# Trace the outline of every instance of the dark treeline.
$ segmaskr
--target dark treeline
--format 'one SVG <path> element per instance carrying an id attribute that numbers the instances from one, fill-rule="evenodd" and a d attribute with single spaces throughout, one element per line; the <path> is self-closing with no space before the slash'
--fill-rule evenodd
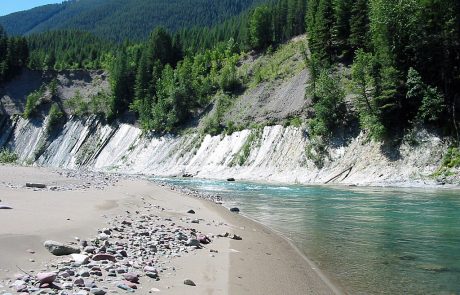
<path id="1" fill-rule="evenodd" d="M 78 1 L 66 1 L 60 4 L 47 5 L 1 17 L 0 23 L 10 35 L 27 35 L 56 30 L 66 30 L 71 29 L 90 32 L 105 39 L 121 43 L 127 40 L 136 41 L 145 40 L 151 31 L 158 26 L 162 26 L 173 32 L 183 28 L 196 26 L 205 27 L 210 27 L 266 1 L 266 0 L 175 0 L 128 0 L 80 0 Z"/>
<path id="2" fill-rule="evenodd" d="M 220 42 L 225 42 L 232 39 L 237 43 L 240 50 L 245 51 L 253 49 L 263 49 L 271 45 L 273 46 L 284 42 L 295 36 L 305 33 L 305 16 L 307 4 L 305 0 L 275 0 L 257 7 L 225 21 L 212 27 L 196 27 L 189 29 L 183 29 L 177 32 L 182 42 L 184 48 L 192 52 L 199 50 L 212 48 L 216 44 Z"/>
<path id="3" fill-rule="evenodd" d="M 306 18 L 309 45 L 312 52 L 310 67 L 314 78 L 311 86 L 314 99 L 317 104 L 317 113 L 321 114 L 321 107 L 330 109 L 330 101 L 327 94 L 335 91 L 336 81 L 330 84 L 327 79 L 336 79 L 329 69 L 338 63 L 350 64 L 352 80 L 356 96 L 354 105 L 362 126 L 373 138 L 382 139 L 406 128 L 422 124 L 442 127 L 447 131 L 458 135 L 457 125 L 460 108 L 460 2 L 456 0 L 410 0 L 406 1 L 392 0 L 309 0 Z M 324 126 L 332 123 L 330 114 L 327 118 L 316 120 L 318 133 L 326 134 Z M 334 102 L 338 105 L 343 104 L 340 94 Z M 330 75 L 320 75 L 326 71 Z M 324 87 L 328 88 L 332 91 L 324 91 Z M 344 109 L 337 107 L 337 112 Z"/>
<path id="4" fill-rule="evenodd" d="M 29 67 L 33 69 L 63 70 L 64 69 L 99 69 L 103 68 L 104 59 L 107 57 L 106 54 L 116 49 L 119 45 L 111 43 L 95 36 L 90 33 L 71 30 L 65 31 L 53 31 L 32 35 L 27 38 L 30 52 L 29 63 Z"/>
<path id="5" fill-rule="evenodd" d="M 10 79 L 18 73 L 21 69 L 21 68 L 27 64 L 29 53 L 27 42 L 24 38 L 20 37 L 8 37 L 2 27 L 0 25 L 0 83 L 1 83 Z"/>

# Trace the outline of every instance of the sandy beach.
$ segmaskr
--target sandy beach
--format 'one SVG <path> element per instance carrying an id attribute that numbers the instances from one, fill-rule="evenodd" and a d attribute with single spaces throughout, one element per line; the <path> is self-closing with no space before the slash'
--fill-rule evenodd
<path id="1" fill-rule="evenodd" d="M 142 180 L 88 173 L 84 174 L 39 168 L 0 166 L 0 204 L 13 208 L 0 210 L 0 294 L 14 291 L 15 275 L 29 273 L 32 282 L 37 272 L 54 271 L 57 275 L 56 284 L 65 291 L 45 290 L 50 292 L 40 294 L 94 294 L 96 288 L 109 294 L 126 292 L 118 287 L 124 275 L 114 271 L 104 262 L 93 261 L 96 254 L 81 252 L 89 257 L 89 265 L 73 266 L 70 256 L 53 256 L 42 244 L 47 240 L 52 240 L 82 248 L 81 241 L 103 241 L 107 247 L 117 246 L 120 251 L 124 246 L 128 254 L 126 258 L 119 256 L 113 267 L 122 266 L 139 277 L 139 282 L 135 284 L 137 294 L 159 293 L 164 294 L 336 294 L 340 292 L 285 239 L 267 228 L 238 214 L 233 213 L 220 204 L 188 196 L 165 187 Z M 90 276 L 84 280 L 92 280 L 93 286 L 79 288 L 74 284 L 79 278 L 79 270 L 90 267 Z M 195 235 L 199 239 L 205 237 L 211 241 L 198 247 L 186 245 Z M 146 264 L 158 270 L 158 278 L 153 279 L 146 274 Z M 26 182 L 46 184 L 46 189 L 25 188 Z M 155 241 L 155 252 L 143 249 L 144 241 Z M 76 274 L 68 277 L 61 275 L 71 264 Z M 197 286 L 183 284 L 186 279 L 192 280 Z M 142 236 L 149 231 L 149 239 Z M 186 213 L 192 209 L 194 214 Z M 182 240 L 182 235 L 189 240 Z"/>

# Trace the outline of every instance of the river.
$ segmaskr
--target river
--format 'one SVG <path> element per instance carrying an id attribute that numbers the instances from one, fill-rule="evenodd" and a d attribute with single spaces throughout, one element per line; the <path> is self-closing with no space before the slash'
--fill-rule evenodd
<path id="1" fill-rule="evenodd" d="M 460 294 L 460 190 L 409 189 L 280 185 L 195 179 L 168 178 L 160 180 L 206 193 L 221 195 L 226 206 L 238 206 L 242 213 L 282 233 L 288 238 L 326 273 L 334 278 L 350 294 Z"/>

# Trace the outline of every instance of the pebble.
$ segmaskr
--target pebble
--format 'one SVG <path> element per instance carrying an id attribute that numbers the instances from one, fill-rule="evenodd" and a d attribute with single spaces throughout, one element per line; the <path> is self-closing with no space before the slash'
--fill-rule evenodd
<path id="1" fill-rule="evenodd" d="M 102 295 L 106 294 L 106 291 L 103 290 L 99 288 L 92 288 L 91 290 L 90 288 L 90 293 L 91 293 L 95 295 Z"/>
<path id="2" fill-rule="evenodd" d="M 188 279 L 186 279 L 185 281 L 184 279 L 184 284 L 187 285 L 192 286 L 196 286 L 196 285 L 192 280 Z"/>
<path id="3" fill-rule="evenodd" d="M 152 211 L 165 211 L 161 206 L 155 206 L 144 201 L 144 210 L 137 210 L 132 213 L 127 212 L 113 218 L 103 217 L 107 218 L 108 226 L 99 230 L 93 238 L 87 240 L 78 238 L 72 239 L 78 246 L 49 240 L 43 244 L 49 252 L 58 256 L 69 255 L 67 259 L 63 259 L 56 263 L 45 265 L 44 269 L 35 277 L 22 276 L 17 278 L 17 291 L 35 295 L 44 294 L 74 295 L 93 294 L 112 294 L 130 292 L 135 292 L 140 282 L 140 271 L 146 277 L 158 281 L 163 272 L 169 276 L 176 271 L 174 267 L 167 267 L 173 258 L 183 256 L 196 249 L 201 249 L 203 244 L 211 243 L 211 239 L 206 235 L 193 228 L 191 224 L 202 223 L 211 226 L 220 224 L 214 221 L 207 221 L 200 219 L 183 218 L 177 221 L 173 218 L 156 216 Z M 143 293 L 161 291 L 155 288 L 144 290 L 137 291 Z M 195 286 L 194 282 L 186 279 L 183 284 Z M 47 288 L 55 286 L 60 289 L 51 291 Z M 188 214 L 194 214 L 194 210 L 189 210 Z M 28 249 L 29 254 L 36 252 Z"/>

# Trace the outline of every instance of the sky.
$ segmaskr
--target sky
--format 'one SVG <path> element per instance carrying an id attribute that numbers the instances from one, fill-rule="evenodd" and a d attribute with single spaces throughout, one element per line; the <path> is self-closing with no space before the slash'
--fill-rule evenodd
<path id="1" fill-rule="evenodd" d="M 0 16 L 6 15 L 15 12 L 30 9 L 38 6 L 55 3 L 60 3 L 64 0 L 0 0 Z"/>

